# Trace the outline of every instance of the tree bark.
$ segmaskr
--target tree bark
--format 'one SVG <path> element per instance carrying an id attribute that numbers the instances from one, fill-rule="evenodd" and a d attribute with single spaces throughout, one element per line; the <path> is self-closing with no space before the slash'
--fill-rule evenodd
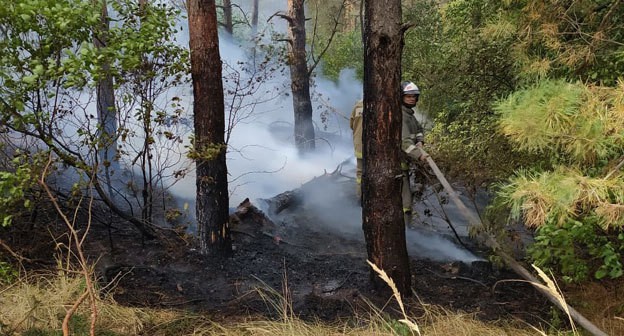
<path id="1" fill-rule="evenodd" d="M 229 196 L 227 183 L 226 148 L 224 139 L 225 121 L 222 75 L 222 67 L 219 51 L 216 8 L 215 0 L 189 0 L 188 12 L 191 58 L 191 67 L 194 101 L 194 119 L 195 135 L 194 146 L 196 165 L 196 181 L 197 191 L 196 212 L 202 253 L 219 254 L 232 252 L 228 221 Z"/>
<path id="2" fill-rule="evenodd" d="M 291 81 L 291 86 L 293 97 L 294 121 L 294 131 L 295 143 L 300 154 L 305 154 L 314 151 L 315 147 L 315 137 L 312 119 L 312 106 L 310 96 L 310 81 L 305 48 L 306 44 L 305 18 L 304 5 L 304 0 L 288 0 L 288 20 L 289 26 L 288 33 L 290 41 L 288 46 Z"/>
<path id="3" fill-rule="evenodd" d="M 402 296 L 409 296 L 411 283 L 401 200 L 401 177 L 400 160 L 401 128 L 402 115 L 400 105 L 401 57 L 402 50 L 401 9 L 401 0 L 381 1 L 367 0 L 365 6 L 364 108 L 363 123 L 363 153 L 364 161 L 362 185 L 363 199 L 363 227 L 369 260 L 387 273 L 393 280 Z M 371 269 L 371 280 L 379 286 L 378 277 Z"/>

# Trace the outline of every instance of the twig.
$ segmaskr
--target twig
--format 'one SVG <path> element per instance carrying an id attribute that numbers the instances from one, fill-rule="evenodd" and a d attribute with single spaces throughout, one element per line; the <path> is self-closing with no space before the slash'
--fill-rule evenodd
<path id="1" fill-rule="evenodd" d="M 196 299 L 191 299 L 183 301 L 175 302 L 161 302 L 160 304 L 164 306 L 176 306 L 185 305 L 190 303 L 194 303 L 203 301 L 207 300 L 204 298 L 194 298 Z"/>
<path id="2" fill-rule="evenodd" d="M 249 237 L 256 238 L 255 235 L 252 234 L 245 231 L 233 229 L 230 229 L 230 232 L 233 233 L 237 233 L 249 236 Z"/>
<path id="3" fill-rule="evenodd" d="M 352 272 L 349 272 L 342 282 L 338 284 L 338 285 L 328 289 L 323 290 L 322 293 L 326 293 L 333 292 L 339 289 L 344 286 L 349 278 L 355 273 L 357 273 L 354 271 L 350 271 Z"/>
<path id="4" fill-rule="evenodd" d="M 68 311 L 67 311 L 62 323 L 62 328 L 63 334 L 64 336 L 69 335 L 70 335 L 69 330 L 69 321 L 74 312 L 76 311 L 78 307 L 87 297 L 90 294 L 88 289 L 87 289 L 72 306 Z"/>
<path id="5" fill-rule="evenodd" d="M 77 257 L 80 264 L 82 273 L 85 278 L 86 288 L 85 292 L 74 304 L 70 310 L 66 314 L 62 326 L 64 336 L 69 336 L 69 320 L 76 309 L 83 302 L 86 297 L 89 297 L 91 308 L 91 323 L 90 336 L 95 335 L 95 323 L 97 316 L 96 298 L 92 281 L 90 275 L 87 261 L 82 248 L 82 243 L 88 232 L 92 220 L 89 216 L 89 223 L 82 238 L 79 235 L 74 226 L 75 219 L 72 223 L 62 210 L 54 195 L 47 184 L 45 180 L 48 171 L 52 163 L 52 154 L 50 153 L 46 164 L 42 172 L 38 182 L 45 191 L 57 212 L 67 226 L 70 233 L 70 243 L 75 241 L 76 247 Z M 91 197 L 89 207 L 92 208 L 93 197 Z M 74 217 L 79 210 L 77 207 Z M 71 252 L 71 248 L 68 254 L 68 259 Z"/>
<path id="6" fill-rule="evenodd" d="M 262 234 L 273 239 L 273 241 L 277 244 L 283 243 L 289 245 L 302 248 L 305 246 L 298 245 L 287 241 L 280 237 L 276 235 L 274 235 L 268 232 L 264 232 L 263 230 Z"/>
<path id="7" fill-rule="evenodd" d="M 33 260 L 22 256 L 13 251 L 12 250 L 4 241 L 0 239 L 0 246 L 1 246 L 7 250 L 10 254 L 21 262 L 24 261 L 31 263 L 33 262 Z"/>
<path id="8" fill-rule="evenodd" d="M 624 157 L 622 157 L 622 159 L 615 168 L 610 171 L 605 177 L 605 179 L 607 179 L 617 171 L 622 168 L 623 165 L 624 167 Z"/>
<path id="9" fill-rule="evenodd" d="M 470 278 L 461 276 L 448 276 L 440 274 L 434 271 L 427 268 L 426 269 L 426 270 L 439 277 L 446 279 L 450 279 L 455 280 L 455 279 L 464 280 L 476 283 L 480 285 L 489 289 L 490 287 L 488 286 L 484 283 L 475 279 Z"/>

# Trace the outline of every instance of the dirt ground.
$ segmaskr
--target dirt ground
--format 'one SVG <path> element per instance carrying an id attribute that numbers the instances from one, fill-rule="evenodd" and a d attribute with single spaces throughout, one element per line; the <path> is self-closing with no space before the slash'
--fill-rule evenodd
<path id="1" fill-rule="evenodd" d="M 329 320 L 344 319 L 369 310 L 371 303 L 391 314 L 397 313 L 385 290 L 378 291 L 370 285 L 365 245 L 361 228 L 360 207 L 348 196 L 353 180 L 336 178 L 320 178 L 303 185 L 297 202 L 275 214 L 275 200 L 258 200 L 237 209 L 232 218 L 233 254 L 227 258 L 206 256 L 199 253 L 195 239 L 189 235 L 166 230 L 166 240 L 144 240 L 129 224 L 119 221 L 111 225 L 100 216 L 94 219 L 85 250 L 90 259 L 97 262 L 96 270 L 102 287 L 119 303 L 130 306 L 184 309 L 206 313 L 219 319 L 255 315 L 271 317 L 279 315 L 280 298 L 286 296 L 291 303 L 294 314 L 302 318 Z M 405 301 L 409 312 L 416 314 L 422 312 L 422 303 L 442 306 L 451 311 L 471 313 L 483 320 L 517 319 L 536 325 L 549 321 L 550 304 L 529 285 L 519 280 L 512 272 L 494 267 L 478 252 L 467 251 L 452 242 L 452 238 L 432 235 L 431 230 L 408 230 L 407 237 L 411 264 L 413 296 Z M 31 260 L 30 268 L 53 265 L 58 245 L 50 239 L 50 226 L 59 221 L 50 214 L 49 220 L 34 231 L 16 227 L 2 233 L 2 239 L 18 253 Z M 269 211 L 273 212 L 270 222 L 258 220 Z M 63 235 L 58 233 L 57 242 L 63 240 Z"/>

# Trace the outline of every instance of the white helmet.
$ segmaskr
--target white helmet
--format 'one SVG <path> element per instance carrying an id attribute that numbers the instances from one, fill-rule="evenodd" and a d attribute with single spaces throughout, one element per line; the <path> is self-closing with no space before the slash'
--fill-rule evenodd
<path id="1" fill-rule="evenodd" d="M 401 83 L 402 96 L 403 95 L 408 95 L 406 94 L 415 95 L 419 95 L 420 91 L 418 87 L 414 83 L 407 81 L 405 81 Z"/>

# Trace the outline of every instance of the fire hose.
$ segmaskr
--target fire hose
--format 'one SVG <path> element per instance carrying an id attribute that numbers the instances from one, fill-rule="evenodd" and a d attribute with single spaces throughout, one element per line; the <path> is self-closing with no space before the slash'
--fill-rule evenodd
<path id="1" fill-rule="evenodd" d="M 511 256 L 502 250 L 499 244 L 491 234 L 480 230 L 478 237 L 481 240 L 496 254 L 501 257 L 505 264 L 511 268 L 516 273 L 526 280 L 549 300 L 559 308 L 568 314 L 575 321 L 591 334 L 597 336 L 607 336 L 607 334 L 594 325 L 594 324 L 565 302 L 552 294 L 541 285 L 537 278 Z M 451 186 L 433 159 L 423 150 L 422 151 L 428 164 L 450 198 L 468 222 L 469 226 L 481 224 L 481 222 L 465 205 Z"/>

